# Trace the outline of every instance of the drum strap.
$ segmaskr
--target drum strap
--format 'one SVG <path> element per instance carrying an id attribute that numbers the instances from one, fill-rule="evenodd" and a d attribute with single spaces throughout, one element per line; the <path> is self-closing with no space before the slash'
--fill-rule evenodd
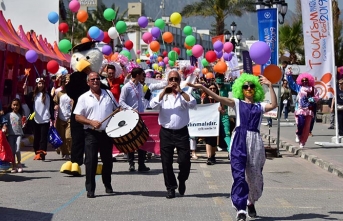
<path id="1" fill-rule="evenodd" d="M 116 110 L 118 107 L 116 104 L 116 103 L 110 95 L 106 89 L 105 90 L 106 92 L 112 101 L 115 107 Z"/>

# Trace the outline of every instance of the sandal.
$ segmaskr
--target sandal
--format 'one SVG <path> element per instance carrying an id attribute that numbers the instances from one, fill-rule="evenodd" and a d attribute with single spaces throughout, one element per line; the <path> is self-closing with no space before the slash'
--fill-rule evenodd
<path id="1" fill-rule="evenodd" d="M 191 158 L 195 160 L 198 159 L 198 156 L 194 154 L 194 156 L 193 154 Z"/>

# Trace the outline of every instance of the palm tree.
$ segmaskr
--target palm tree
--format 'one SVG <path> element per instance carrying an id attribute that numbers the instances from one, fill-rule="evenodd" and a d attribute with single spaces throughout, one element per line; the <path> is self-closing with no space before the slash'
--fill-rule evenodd
<path id="1" fill-rule="evenodd" d="M 338 6 L 338 2 L 335 0 L 332 3 L 333 14 L 334 34 L 334 35 L 335 61 L 336 66 L 342 66 L 343 64 L 343 54 L 342 50 L 343 42 L 342 35 L 341 35 L 343 27 L 343 23 L 339 18 L 341 12 Z"/>
<path id="2" fill-rule="evenodd" d="M 285 24 L 279 28 L 279 49 L 281 54 L 284 54 L 285 51 L 288 51 L 290 54 L 290 58 L 293 60 L 290 62 L 299 62 L 298 60 L 298 56 L 296 55 L 304 55 L 303 38 L 302 21 L 300 20 L 296 20 L 298 21 L 294 21 L 291 25 L 289 24 Z M 302 64 L 305 61 L 301 61 Z"/>
<path id="3" fill-rule="evenodd" d="M 181 11 L 181 15 L 185 17 L 199 16 L 206 17 L 214 17 L 216 24 L 216 35 L 220 35 L 224 33 L 225 23 L 225 19 L 230 15 L 238 16 L 242 16 L 244 12 L 251 12 L 255 11 L 255 0 L 200 0 L 202 1 L 191 4 L 185 6 Z"/>

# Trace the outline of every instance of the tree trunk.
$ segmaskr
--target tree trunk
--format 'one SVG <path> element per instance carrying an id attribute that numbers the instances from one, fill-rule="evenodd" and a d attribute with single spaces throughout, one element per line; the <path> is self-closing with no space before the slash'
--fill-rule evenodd
<path id="1" fill-rule="evenodd" d="M 216 20 L 216 24 L 217 22 L 216 27 L 216 35 L 220 35 L 224 34 L 225 23 L 223 18 L 218 18 L 217 16 Z"/>

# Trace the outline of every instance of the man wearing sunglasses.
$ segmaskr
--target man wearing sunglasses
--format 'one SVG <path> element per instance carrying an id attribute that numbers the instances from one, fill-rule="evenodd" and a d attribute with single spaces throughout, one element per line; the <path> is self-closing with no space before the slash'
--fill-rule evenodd
<path id="1" fill-rule="evenodd" d="M 158 122 L 161 127 L 159 137 L 160 135 L 160 142 L 161 158 L 165 184 L 167 191 L 167 199 L 175 198 L 175 190 L 177 187 L 181 196 L 185 194 L 186 187 L 185 183 L 189 176 L 191 166 L 190 155 L 190 144 L 189 140 L 190 138 L 187 126 L 190 119 L 188 111 L 196 106 L 196 100 L 190 95 L 183 91 L 180 87 L 181 76 L 177 71 L 173 70 L 168 74 L 168 84 L 159 95 L 155 97 L 151 100 L 150 105 L 153 109 L 158 109 L 159 113 Z M 173 162 L 174 148 L 177 148 L 179 169 L 180 171 L 178 175 L 179 185 L 177 183 L 175 175 L 173 171 Z"/>

